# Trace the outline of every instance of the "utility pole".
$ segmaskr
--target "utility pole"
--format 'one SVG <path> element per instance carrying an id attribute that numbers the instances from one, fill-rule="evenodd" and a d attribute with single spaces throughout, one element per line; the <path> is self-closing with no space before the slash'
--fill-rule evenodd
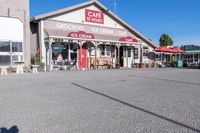
<path id="1" fill-rule="evenodd" d="M 117 14 L 117 0 L 114 0 L 114 13 Z"/>

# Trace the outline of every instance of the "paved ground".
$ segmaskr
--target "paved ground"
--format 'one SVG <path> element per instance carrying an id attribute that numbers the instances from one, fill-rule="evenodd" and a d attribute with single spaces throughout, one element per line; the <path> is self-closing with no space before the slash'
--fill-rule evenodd
<path id="1" fill-rule="evenodd" d="M 94 71 L 82 71 L 52 72 L 40 73 L 37 75 L 28 74 L 20 75 L 12 75 L 4 77 L 0 77 L 0 128 L 10 128 L 15 125 L 20 133 L 81 133 L 166 133 L 185 133 L 200 132 L 200 70 L 178 69 L 133 69 L 131 70 L 116 70 Z"/>

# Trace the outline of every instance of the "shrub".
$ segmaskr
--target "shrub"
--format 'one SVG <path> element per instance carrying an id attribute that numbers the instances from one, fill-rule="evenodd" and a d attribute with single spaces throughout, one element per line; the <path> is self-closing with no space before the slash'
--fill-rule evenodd
<path id="1" fill-rule="evenodd" d="M 39 58 L 35 55 L 37 54 L 34 55 L 33 53 L 31 56 L 31 63 L 32 65 L 36 65 L 37 63 L 37 66 L 40 62 Z"/>

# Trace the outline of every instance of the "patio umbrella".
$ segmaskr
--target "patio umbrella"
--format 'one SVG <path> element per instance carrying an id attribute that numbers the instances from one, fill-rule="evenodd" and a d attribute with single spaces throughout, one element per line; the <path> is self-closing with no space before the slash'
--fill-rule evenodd
<path id="1" fill-rule="evenodd" d="M 171 49 L 167 46 L 162 46 L 158 48 L 157 49 L 156 47 L 154 51 L 159 52 L 171 52 Z"/>
<path id="2" fill-rule="evenodd" d="M 185 51 L 177 47 L 173 47 L 171 50 L 172 52 L 177 53 L 181 53 L 185 52 Z"/>
<path id="3" fill-rule="evenodd" d="M 174 47 L 171 49 L 173 53 L 179 53 L 179 60 L 180 58 L 180 54 L 185 52 L 185 51 L 177 47 Z"/>
<path id="4" fill-rule="evenodd" d="M 169 54 L 172 50 L 168 47 L 170 46 L 162 46 L 158 48 L 155 48 L 154 51 L 156 52 L 160 52 L 161 54 L 161 63 L 162 61 L 162 57 L 163 59 L 162 54 L 162 53 L 169 52 Z"/>

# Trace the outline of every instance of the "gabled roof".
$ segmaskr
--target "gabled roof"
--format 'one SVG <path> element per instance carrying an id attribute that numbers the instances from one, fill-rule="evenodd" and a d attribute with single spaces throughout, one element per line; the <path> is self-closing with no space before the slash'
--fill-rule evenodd
<path id="1" fill-rule="evenodd" d="M 77 5 L 62 9 L 55 11 L 40 15 L 36 16 L 34 16 L 31 20 L 32 22 L 37 21 L 44 19 L 50 18 L 54 16 L 58 16 L 58 14 L 63 14 L 67 12 L 79 9 L 85 7 L 92 5 L 96 5 L 99 9 L 103 10 L 106 14 L 119 23 L 130 32 L 135 35 L 139 38 L 141 39 L 149 45 L 154 48 L 156 48 L 156 46 L 153 42 L 143 35 L 136 30 L 120 18 L 117 16 L 111 11 L 99 2 L 97 0 L 93 0 L 91 1 L 85 2 Z"/>

